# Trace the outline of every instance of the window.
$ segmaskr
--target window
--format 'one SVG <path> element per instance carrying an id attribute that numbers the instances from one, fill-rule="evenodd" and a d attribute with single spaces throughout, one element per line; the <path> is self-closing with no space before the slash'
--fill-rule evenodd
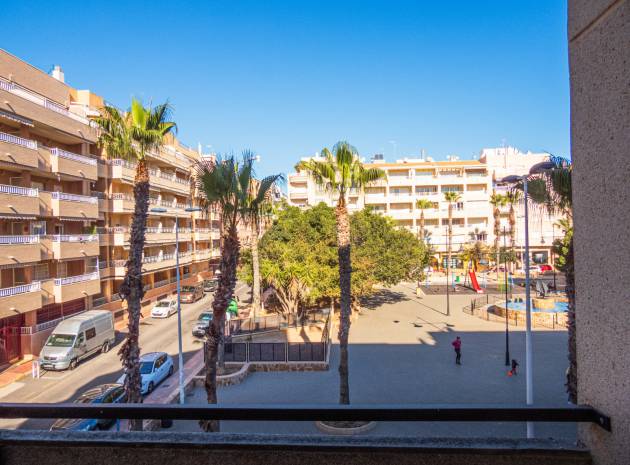
<path id="1" fill-rule="evenodd" d="M 35 281 L 39 281 L 47 279 L 50 277 L 49 270 L 49 265 L 48 263 L 44 263 L 42 264 L 36 264 L 33 268 L 33 278 Z"/>
<path id="2" fill-rule="evenodd" d="M 75 347 L 79 347 L 85 343 L 85 337 L 83 333 L 81 333 L 76 340 Z"/>
<path id="3" fill-rule="evenodd" d="M 85 331 L 86 339 L 89 340 L 95 337 L 96 336 L 96 332 L 95 328 L 90 328 Z"/>
<path id="4" fill-rule="evenodd" d="M 155 362 L 155 369 L 157 369 L 161 367 L 163 363 L 164 362 L 163 357 L 159 357 Z"/>
<path id="5" fill-rule="evenodd" d="M 34 221 L 30 223 L 30 234 L 33 235 L 45 235 L 46 233 L 46 222 L 44 221 Z"/>

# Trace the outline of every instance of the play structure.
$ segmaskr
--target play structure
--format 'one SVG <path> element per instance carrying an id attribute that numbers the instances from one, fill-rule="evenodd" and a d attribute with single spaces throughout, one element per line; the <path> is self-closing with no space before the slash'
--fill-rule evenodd
<path id="1" fill-rule="evenodd" d="M 470 278 L 471 282 L 471 287 L 478 293 L 482 293 L 484 292 L 479 285 L 476 274 L 474 270 L 469 270 L 468 274 Z"/>

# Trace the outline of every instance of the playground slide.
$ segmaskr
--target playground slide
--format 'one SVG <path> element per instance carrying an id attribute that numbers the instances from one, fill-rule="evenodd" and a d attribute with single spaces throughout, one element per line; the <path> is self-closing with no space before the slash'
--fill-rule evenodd
<path id="1" fill-rule="evenodd" d="M 471 281 L 473 289 L 478 293 L 482 293 L 484 292 L 480 287 L 478 283 L 476 275 L 474 271 L 469 271 L 469 274 Z"/>

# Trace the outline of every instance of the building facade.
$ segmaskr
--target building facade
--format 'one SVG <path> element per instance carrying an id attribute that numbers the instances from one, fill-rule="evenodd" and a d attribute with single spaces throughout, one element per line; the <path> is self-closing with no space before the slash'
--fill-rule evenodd
<path id="1" fill-rule="evenodd" d="M 461 160 L 456 157 L 450 157 L 445 161 L 435 161 L 429 157 L 422 159 L 401 159 L 389 164 L 378 154 L 365 166 L 380 168 L 386 172 L 386 178 L 376 182 L 361 190 L 351 189 L 348 198 L 348 210 L 352 212 L 368 207 L 392 218 L 396 224 L 420 235 L 421 210 L 416 207 L 417 200 L 426 199 L 432 202 L 433 207 L 424 210 L 425 235 L 436 253 L 436 258 L 443 259 L 447 251 L 448 206 L 443 195 L 448 192 L 457 192 L 461 199 L 453 205 L 453 225 L 452 248 L 455 258 L 465 245 L 478 240 L 483 241 L 490 245 L 494 244 L 494 225 L 493 208 L 490 202 L 492 192 L 505 193 L 509 187 L 500 181 L 507 175 L 528 173 L 531 166 L 547 159 L 549 155 L 544 153 L 523 153 L 512 147 L 484 149 L 477 160 Z M 539 263 L 549 263 L 551 259 L 551 244 L 556 233 L 561 234 L 554 225 L 558 218 L 551 218 L 542 211 L 532 211 L 530 215 L 530 245 L 532 249 L 532 259 Z M 322 202 L 334 207 L 336 200 L 329 193 L 317 186 L 307 174 L 298 172 L 288 175 L 288 200 L 291 205 L 302 207 L 312 206 Z M 517 221 L 515 246 L 517 253 L 522 253 L 524 233 L 524 207 L 522 202 L 515 206 Z M 501 228 L 509 229 L 509 206 L 501 209 Z"/>
<path id="2" fill-rule="evenodd" d="M 123 305 L 117 294 L 124 272 L 124 266 L 128 251 L 128 234 L 133 208 L 132 188 L 135 167 L 127 161 L 110 159 L 97 146 L 99 129 L 89 117 L 97 115 L 104 99 L 88 91 L 74 89 L 65 83 L 63 73 L 58 66 L 49 75 L 0 49 L 0 365 L 37 354 L 51 330 L 64 317 L 91 308 L 111 309 L 118 319 L 123 317 Z M 219 232 L 218 220 L 213 213 L 184 211 L 194 200 L 196 194 L 190 179 L 192 166 L 200 155 L 171 137 L 167 139 L 163 151 L 149 154 L 151 193 L 151 208 L 160 207 L 160 212 L 150 212 L 144 259 L 145 305 L 175 290 L 175 220 L 179 222 L 180 270 L 185 280 L 194 281 L 213 274 L 213 261 L 218 262 Z"/>

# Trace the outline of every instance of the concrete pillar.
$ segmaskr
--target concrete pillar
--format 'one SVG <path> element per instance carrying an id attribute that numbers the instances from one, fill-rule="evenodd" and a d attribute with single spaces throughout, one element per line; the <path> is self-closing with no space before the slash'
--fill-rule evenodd
<path id="1" fill-rule="evenodd" d="M 609 433 L 596 426 L 583 424 L 579 427 L 579 439 L 591 449 L 595 465 L 630 463 L 630 353 L 627 349 L 630 326 L 628 307 L 630 291 L 622 279 L 630 268 L 630 249 L 627 244 L 630 197 L 628 149 L 630 145 L 630 0 L 569 0 L 568 28 L 571 90 L 571 139 L 573 170 L 574 245 L 575 260 L 578 381 L 578 399 L 580 403 L 591 405 L 611 417 L 613 430 Z"/>

